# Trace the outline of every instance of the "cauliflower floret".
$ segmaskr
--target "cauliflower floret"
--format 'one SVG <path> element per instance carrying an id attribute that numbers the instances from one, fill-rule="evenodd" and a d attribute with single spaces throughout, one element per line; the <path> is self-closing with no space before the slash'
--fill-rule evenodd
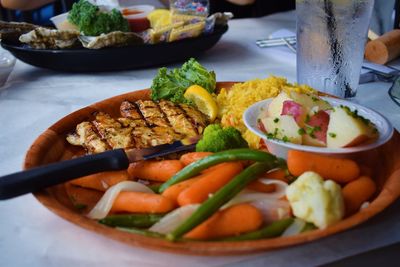
<path id="1" fill-rule="evenodd" d="M 344 203 L 341 188 L 338 184 L 330 180 L 324 181 L 320 175 L 314 172 L 305 172 L 294 182 L 287 187 L 286 194 L 288 200 L 291 206 L 294 215 L 299 218 L 312 223 L 319 228 L 324 228 L 342 219 L 344 215 Z"/>

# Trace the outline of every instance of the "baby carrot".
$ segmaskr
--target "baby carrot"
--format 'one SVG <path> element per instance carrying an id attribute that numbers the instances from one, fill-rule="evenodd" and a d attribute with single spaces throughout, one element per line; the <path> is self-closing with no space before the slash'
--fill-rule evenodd
<path id="1" fill-rule="evenodd" d="M 175 208 L 174 201 L 170 199 L 158 194 L 154 194 L 139 192 L 120 192 L 114 202 L 111 211 L 114 212 L 120 212 L 143 213 L 164 213 L 170 211 Z"/>
<path id="2" fill-rule="evenodd" d="M 261 226 L 263 220 L 261 212 L 256 208 L 249 204 L 239 204 L 218 212 L 186 234 L 185 238 L 206 240 L 238 235 L 244 233 L 256 230 Z"/>
<path id="3" fill-rule="evenodd" d="M 129 178 L 128 172 L 125 170 L 121 170 L 123 171 L 115 171 L 103 172 L 90 175 L 79 178 L 71 181 L 70 183 L 74 185 L 81 186 L 81 187 L 93 189 L 101 191 L 105 191 L 110 187 L 120 182 L 128 180 Z"/>
<path id="4" fill-rule="evenodd" d="M 215 153 L 207 157 L 201 159 L 187 166 L 162 185 L 159 190 L 161 192 L 165 191 L 165 189 L 174 184 L 182 181 L 192 177 L 198 174 L 208 168 L 223 162 L 229 162 L 241 160 L 248 160 L 260 162 L 273 162 L 277 164 L 272 164 L 276 167 L 280 166 L 284 163 L 271 154 L 266 152 L 245 148 L 241 148 L 239 149 L 233 149 L 227 150 L 220 152 Z"/>
<path id="5" fill-rule="evenodd" d="M 205 157 L 210 155 L 214 153 L 211 152 L 190 152 L 185 154 L 180 157 L 180 161 L 186 166 Z"/>
<path id="6" fill-rule="evenodd" d="M 360 169 L 356 162 L 349 159 L 337 158 L 326 156 L 316 154 L 308 152 L 293 150 L 289 150 L 287 159 L 287 163 L 289 171 L 292 175 L 298 176 L 307 171 L 313 171 L 321 175 L 325 179 L 329 179 L 339 183 L 347 183 L 358 178 L 360 173 Z"/>
<path id="7" fill-rule="evenodd" d="M 216 192 L 238 174 L 242 171 L 242 164 L 239 162 L 227 162 L 219 164 L 218 168 L 214 167 L 212 171 L 209 171 L 201 175 L 201 178 L 192 184 L 191 186 L 180 193 L 177 200 L 180 206 L 188 205 L 190 204 L 201 203 L 209 197 L 209 195 Z"/>
<path id="8" fill-rule="evenodd" d="M 198 176 L 181 182 L 174 185 L 173 185 L 165 190 L 162 194 L 164 196 L 172 200 L 176 203 L 177 203 L 177 199 L 179 194 L 183 191 L 188 188 L 194 183 L 202 177 L 202 175 L 200 175 Z"/>
<path id="9" fill-rule="evenodd" d="M 162 160 L 160 161 L 143 161 L 134 163 L 129 165 L 128 172 L 131 176 L 136 178 L 149 180 L 163 182 L 167 181 L 170 178 L 182 169 L 184 166 L 182 162 L 178 160 Z"/>
<path id="10" fill-rule="evenodd" d="M 277 169 L 270 171 L 261 176 L 264 178 L 279 180 L 287 183 L 288 181 L 288 179 L 286 178 L 288 174 L 287 171 L 287 169 Z"/>
<path id="11" fill-rule="evenodd" d="M 282 166 L 283 162 L 279 159 L 266 160 L 263 162 L 258 162 L 254 163 L 239 174 L 237 175 L 228 183 L 209 198 L 196 209 L 193 214 L 174 230 L 166 235 L 166 238 L 171 241 L 174 241 L 180 238 L 184 235 L 209 218 L 216 212 L 226 203 L 238 194 L 242 190 L 246 187 L 247 184 L 256 179 L 259 175 L 268 170 Z"/>
<path id="12" fill-rule="evenodd" d="M 252 182 L 247 186 L 248 189 L 266 193 L 268 193 L 272 192 L 276 190 L 276 186 L 273 184 L 264 184 L 257 180 L 256 180 Z M 260 177 L 271 179 L 283 181 L 283 182 L 288 183 L 288 179 L 286 178 L 287 174 L 287 170 L 285 169 L 275 169 L 264 174 Z"/>
<path id="13" fill-rule="evenodd" d="M 248 189 L 260 192 L 266 193 L 270 193 L 275 191 L 276 190 L 276 186 L 273 184 L 266 184 L 259 182 L 261 181 L 256 180 L 252 182 L 247 186 L 247 190 Z"/>
<path id="14" fill-rule="evenodd" d="M 374 181 L 370 177 L 366 176 L 361 176 L 361 177 L 345 185 L 342 190 L 345 206 L 346 211 L 346 215 L 350 215 L 358 211 L 363 203 L 368 200 L 369 200 L 376 190 L 376 186 Z"/>
<path id="15" fill-rule="evenodd" d="M 256 240 L 266 238 L 270 238 L 279 236 L 293 223 L 294 219 L 292 218 L 284 218 L 286 219 L 281 219 L 273 222 L 262 228 L 258 230 L 250 232 L 236 236 L 220 239 L 222 241 L 235 241 Z M 305 227 L 310 227 L 308 223 Z"/>

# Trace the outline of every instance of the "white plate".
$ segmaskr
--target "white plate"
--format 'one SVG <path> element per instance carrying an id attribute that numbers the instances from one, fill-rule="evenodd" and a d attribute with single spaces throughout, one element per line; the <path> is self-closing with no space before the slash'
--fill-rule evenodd
<path id="1" fill-rule="evenodd" d="M 302 145 L 295 144 L 272 139 L 267 139 L 266 134 L 257 127 L 257 120 L 262 110 L 267 108 L 272 99 L 272 98 L 255 103 L 246 110 L 243 115 L 243 119 L 246 126 L 249 130 L 264 140 L 270 152 L 282 158 L 286 158 L 288 150 L 291 149 L 318 153 L 331 154 L 344 154 L 364 151 L 372 149 L 382 145 L 388 141 L 392 137 L 394 129 L 390 122 L 382 115 L 373 110 L 357 104 L 344 100 L 326 97 L 322 97 L 322 99 L 326 100 L 333 106 L 343 105 L 348 107 L 352 110 L 358 110 L 358 114 L 370 120 L 376 126 L 379 133 L 379 138 L 373 143 L 346 148 L 331 148 Z"/>

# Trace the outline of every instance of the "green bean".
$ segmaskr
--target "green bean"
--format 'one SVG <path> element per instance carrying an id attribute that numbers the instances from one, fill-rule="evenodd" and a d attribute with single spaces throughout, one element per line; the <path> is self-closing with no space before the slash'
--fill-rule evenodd
<path id="1" fill-rule="evenodd" d="M 317 227 L 312 223 L 307 222 L 301 231 L 301 233 L 307 232 L 313 230 L 317 229 Z"/>
<path id="2" fill-rule="evenodd" d="M 273 222 L 265 227 L 259 230 L 243 234 L 238 236 L 221 239 L 219 240 L 222 241 L 236 241 L 255 240 L 280 236 L 286 229 L 288 227 L 293 223 L 293 218 L 286 218 L 288 219 L 284 219 L 277 221 Z"/>
<path id="3" fill-rule="evenodd" d="M 133 227 L 146 228 L 151 226 L 160 220 L 164 215 L 162 214 L 123 214 L 119 215 L 110 215 L 98 221 L 101 223 L 109 226 L 116 227 L 116 226 L 123 227 Z"/>
<path id="4" fill-rule="evenodd" d="M 159 238 L 165 238 L 165 235 L 159 233 L 146 230 L 142 229 L 133 228 L 117 227 L 116 229 L 126 232 L 130 233 L 143 235 L 148 237 Z"/>
<path id="5" fill-rule="evenodd" d="M 260 161 L 271 161 L 276 160 L 276 157 L 269 153 L 257 150 L 244 148 L 242 149 L 235 149 L 218 152 L 199 160 L 187 166 L 180 171 L 166 182 L 162 184 L 159 190 L 160 194 L 164 191 L 170 186 L 190 178 L 198 174 L 202 171 L 210 167 L 220 163 L 231 161 L 243 160 Z"/>
<path id="6" fill-rule="evenodd" d="M 271 160 L 269 161 L 261 162 L 257 162 L 247 168 L 238 175 L 234 177 L 231 181 L 219 190 L 212 196 L 200 205 L 198 209 L 185 221 L 173 231 L 167 235 L 167 239 L 174 241 L 182 236 L 210 217 L 212 215 L 222 206 L 230 200 L 242 190 L 251 182 L 256 179 L 257 179 L 259 175 L 275 167 L 279 164 L 279 160 Z"/>
<path id="7" fill-rule="evenodd" d="M 158 192 L 161 185 L 162 184 L 154 184 L 152 185 L 148 185 L 149 188 L 154 192 Z"/>

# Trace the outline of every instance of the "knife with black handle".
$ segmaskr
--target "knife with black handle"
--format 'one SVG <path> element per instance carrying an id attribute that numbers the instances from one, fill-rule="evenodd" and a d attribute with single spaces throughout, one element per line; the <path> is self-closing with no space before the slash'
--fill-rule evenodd
<path id="1" fill-rule="evenodd" d="M 129 163 L 142 160 L 146 160 L 163 156 L 176 152 L 194 150 L 195 144 L 184 145 L 180 140 L 173 143 L 157 146 L 149 148 L 124 150 L 125 149 L 116 149 L 96 154 L 82 156 L 72 159 L 49 164 L 0 177 L 0 200 L 4 200 L 40 190 L 44 188 L 56 185 L 73 179 L 92 174 L 105 171 L 123 170 L 128 168 Z"/>

